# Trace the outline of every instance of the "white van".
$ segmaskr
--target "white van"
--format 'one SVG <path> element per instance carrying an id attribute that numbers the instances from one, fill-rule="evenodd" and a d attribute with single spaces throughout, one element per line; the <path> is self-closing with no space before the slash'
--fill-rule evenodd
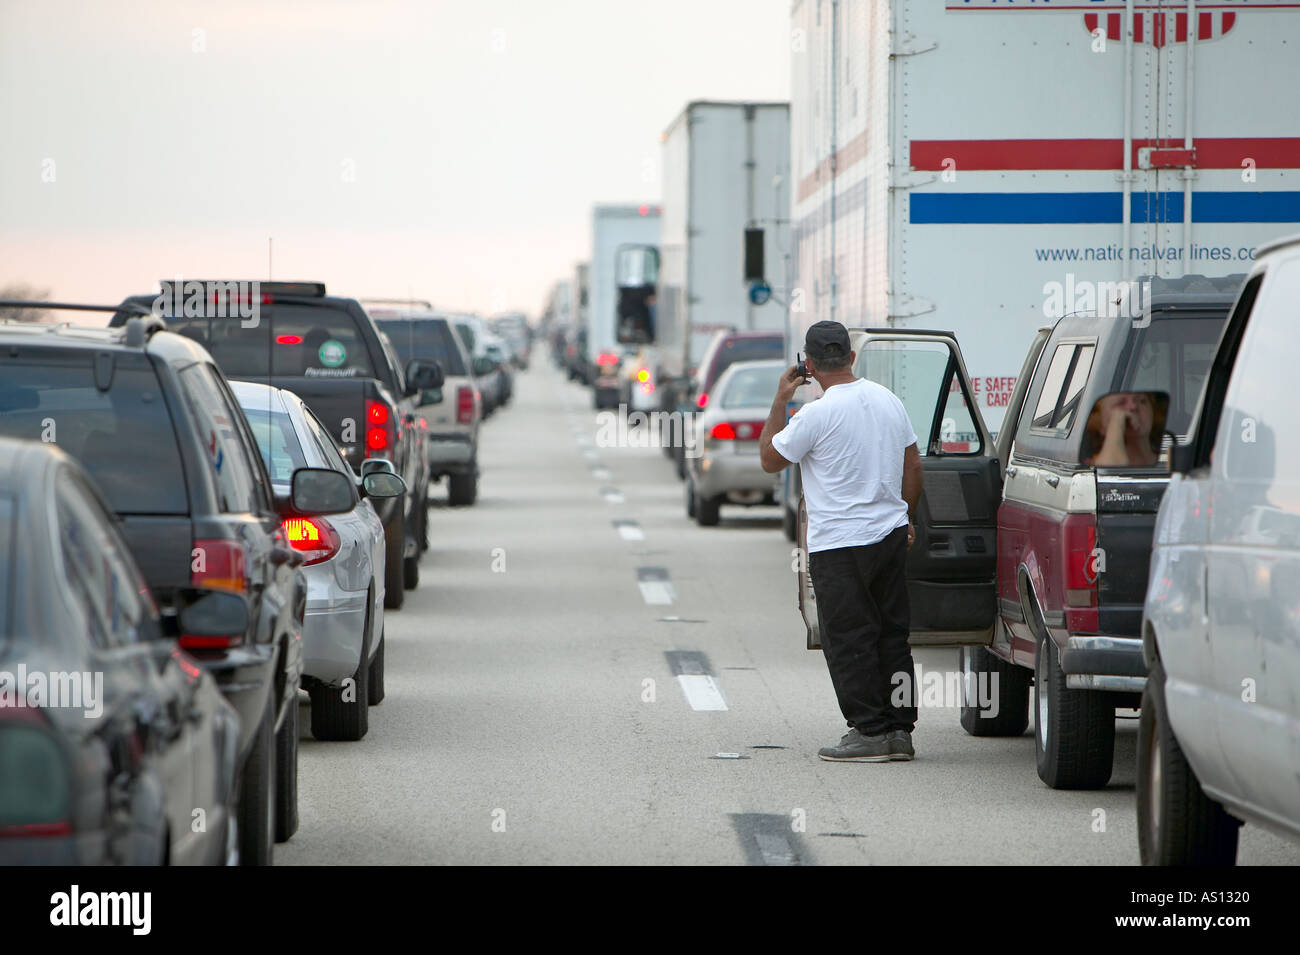
<path id="1" fill-rule="evenodd" d="M 1187 443 L 1171 448 L 1171 478 L 1158 515 L 1143 623 L 1143 650 L 1149 670 L 1140 721 L 1137 794 L 1140 853 L 1144 864 L 1231 864 L 1235 859 L 1240 824 L 1245 820 L 1300 840 L 1300 443 L 1291 429 L 1300 345 L 1295 329 L 1300 313 L 1300 235 L 1259 247 L 1256 261 L 1230 314 L 1193 420 L 1199 422 Z"/>

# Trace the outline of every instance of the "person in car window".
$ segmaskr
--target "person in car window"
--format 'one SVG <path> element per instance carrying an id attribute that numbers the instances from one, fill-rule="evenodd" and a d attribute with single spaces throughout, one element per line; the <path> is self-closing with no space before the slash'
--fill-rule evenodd
<path id="1" fill-rule="evenodd" d="M 1094 407 L 1087 424 L 1086 444 L 1092 451 L 1084 456 L 1084 466 L 1110 467 L 1151 467 L 1157 465 L 1159 453 L 1159 440 L 1164 428 L 1155 431 L 1156 408 L 1151 395 L 1146 392 L 1108 394 L 1100 399 Z"/>
<path id="2" fill-rule="evenodd" d="M 847 329 L 839 323 L 822 321 L 808 328 L 805 344 L 807 373 L 821 385 L 824 395 L 803 407 L 785 424 L 785 407 L 804 378 L 794 365 L 785 372 L 760 439 L 761 466 L 770 474 L 799 463 L 808 517 L 808 567 L 816 597 L 823 650 L 840 709 L 850 728 L 838 744 L 821 749 L 818 755 L 825 760 L 875 762 L 913 759 L 911 732 L 917 720 L 915 674 L 909 643 L 910 615 L 905 576 L 905 555 L 915 536 L 912 520 L 922 490 L 922 469 L 915 433 L 901 401 L 884 386 L 855 376 Z"/>

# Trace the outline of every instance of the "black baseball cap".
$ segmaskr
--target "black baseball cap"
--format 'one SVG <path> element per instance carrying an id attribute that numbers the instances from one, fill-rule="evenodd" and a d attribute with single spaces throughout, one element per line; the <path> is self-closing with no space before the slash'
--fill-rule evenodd
<path id="1" fill-rule="evenodd" d="M 851 351 L 847 329 L 842 323 L 830 321 L 820 321 L 808 328 L 805 340 L 805 352 L 815 360 L 847 358 Z"/>

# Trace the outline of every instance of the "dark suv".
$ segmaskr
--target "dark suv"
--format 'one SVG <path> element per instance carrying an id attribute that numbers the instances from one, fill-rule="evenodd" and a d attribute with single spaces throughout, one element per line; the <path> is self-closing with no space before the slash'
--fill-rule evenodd
<path id="1" fill-rule="evenodd" d="M 257 303 L 204 300 L 199 308 L 179 307 L 187 298 L 175 291 L 179 283 L 162 282 L 162 294 L 130 296 L 110 322 L 121 326 L 135 310 L 151 310 L 163 317 L 167 328 L 203 345 L 227 377 L 269 384 L 296 393 L 328 428 L 348 463 L 359 473 L 365 460 L 386 459 L 407 484 L 408 494 L 376 504 L 387 538 L 385 606 L 398 609 L 404 601 L 404 591 L 418 586 L 419 543 L 424 537 L 428 467 L 416 410 L 421 389 L 435 390 L 442 385 L 439 369 L 414 360 L 405 368 L 356 299 L 326 296 L 325 285 L 313 282 L 184 282 L 185 288 L 212 289 L 208 296 L 257 295 Z M 257 305 L 255 320 L 241 321 L 226 317 L 236 305 Z"/>
<path id="2" fill-rule="evenodd" d="M 78 460 L 97 483 L 158 602 L 164 630 L 211 673 L 240 718 L 238 753 L 240 772 L 238 827 L 241 860 L 248 864 L 270 863 L 273 841 L 286 841 L 297 828 L 297 696 L 302 666 L 301 630 L 306 598 L 300 555 L 290 547 L 282 523 L 284 516 L 331 513 L 299 483 L 323 472 L 296 471 L 292 501 L 277 501 L 246 420 L 212 357 L 192 340 L 165 332 L 157 318 L 136 316 L 122 330 L 0 322 L 0 434 L 53 443 Z M 186 602 L 194 589 L 239 594 L 248 609 L 229 630 L 215 618 L 196 628 Z"/>

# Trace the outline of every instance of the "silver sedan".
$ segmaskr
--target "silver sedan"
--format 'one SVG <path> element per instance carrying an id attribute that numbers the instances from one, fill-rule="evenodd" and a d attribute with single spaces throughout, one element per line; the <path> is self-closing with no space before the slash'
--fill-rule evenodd
<path id="1" fill-rule="evenodd" d="M 730 364 L 713 389 L 714 398 L 696 420 L 692 430 L 697 445 L 687 457 L 688 470 L 685 489 L 687 515 L 704 527 L 718 524 L 721 504 L 726 503 L 748 506 L 774 503 L 777 479 L 762 469 L 759 453 L 759 439 L 773 400 L 780 375 L 788 367 L 782 361 L 747 361 Z"/>
<path id="2" fill-rule="evenodd" d="M 382 522 L 366 496 L 378 496 L 379 484 L 388 484 L 382 497 L 401 494 L 401 479 L 390 473 L 378 480 L 371 471 L 364 486 L 340 455 L 327 429 L 294 393 L 261 384 L 231 381 L 231 387 L 251 426 L 277 495 L 287 495 L 293 470 L 303 467 L 329 468 L 347 474 L 359 485 L 354 509 L 327 517 L 288 518 L 284 525 L 291 546 L 303 554 L 308 593 L 303 630 L 304 670 L 302 684 L 311 697 L 311 730 L 316 739 L 360 740 L 368 730 L 368 707 L 383 699 L 385 538 Z"/>

